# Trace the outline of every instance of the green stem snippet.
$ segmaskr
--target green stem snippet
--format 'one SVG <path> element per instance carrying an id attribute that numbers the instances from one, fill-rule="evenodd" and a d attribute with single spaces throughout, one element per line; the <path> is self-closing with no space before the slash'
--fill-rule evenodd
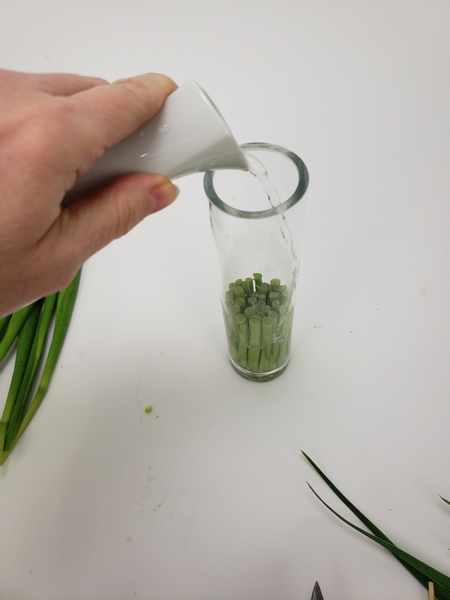
<path id="1" fill-rule="evenodd" d="M 250 336 L 249 339 L 248 364 L 249 370 L 257 372 L 259 367 L 260 350 L 261 338 L 261 317 L 255 315 L 250 318 L 249 323 Z"/>
<path id="2" fill-rule="evenodd" d="M 273 322 L 271 318 L 265 315 L 261 322 L 261 354 L 259 368 L 259 372 L 266 372 L 269 368 L 269 364 L 271 353 L 272 340 L 273 326 Z"/>

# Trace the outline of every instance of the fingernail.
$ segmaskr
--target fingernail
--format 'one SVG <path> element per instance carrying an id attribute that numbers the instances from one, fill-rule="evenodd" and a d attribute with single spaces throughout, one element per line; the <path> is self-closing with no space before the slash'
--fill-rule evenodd
<path id="1" fill-rule="evenodd" d="M 168 182 L 157 187 L 152 190 L 149 196 L 149 213 L 153 213 L 158 211 L 166 207 L 172 203 L 177 197 L 180 191 L 179 188 L 172 183 Z"/>

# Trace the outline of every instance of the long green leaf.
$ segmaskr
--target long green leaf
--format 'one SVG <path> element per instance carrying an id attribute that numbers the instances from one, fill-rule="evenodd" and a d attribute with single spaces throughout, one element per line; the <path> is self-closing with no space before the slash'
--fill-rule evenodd
<path id="1" fill-rule="evenodd" d="M 388 550 L 395 556 L 412 567 L 414 570 L 408 569 L 413 575 L 415 571 L 423 575 L 419 578 L 414 575 L 427 588 L 430 580 L 435 583 L 436 589 L 436 597 L 442 600 L 446 600 L 450 599 L 450 578 L 444 574 L 409 554 L 393 544 L 360 528 L 346 519 L 326 503 L 308 483 L 309 488 L 326 507 L 342 521 L 363 535 L 374 541 Z"/>
<path id="2" fill-rule="evenodd" d="M 431 579 L 436 585 L 435 590 L 437 598 L 441 600 L 450 600 L 450 578 L 400 549 L 377 527 L 347 499 L 306 453 L 302 451 L 303 455 L 329 487 L 372 533 L 368 533 L 345 519 L 324 502 L 311 486 L 308 484 L 312 491 L 327 508 L 340 519 L 351 527 L 382 546 L 391 552 L 402 564 L 424 587 L 428 587 L 428 583 Z"/>
<path id="3" fill-rule="evenodd" d="M 302 451 L 302 454 L 325 482 L 339 498 L 355 515 L 366 527 L 379 537 L 386 540 L 388 542 L 392 543 L 390 539 L 378 528 L 354 505 L 347 499 L 331 481 L 306 453 Z"/>
<path id="4" fill-rule="evenodd" d="M 0 452 L 3 451 L 7 432 L 14 406 L 23 380 L 36 331 L 42 306 L 42 302 L 36 302 L 32 311 L 28 317 L 18 337 L 15 365 L 1 421 L 0 422 Z"/>
<path id="5" fill-rule="evenodd" d="M 81 268 L 73 280 L 66 289 L 58 293 L 55 320 L 55 325 L 51 343 L 38 389 L 22 421 L 10 449 L 16 444 L 36 412 L 46 393 L 52 376 L 68 330 L 73 312 L 78 291 L 81 274 Z"/>
<path id="6" fill-rule="evenodd" d="M 5 443 L 3 448 L 7 453 L 11 450 L 12 444 L 20 425 L 24 411 L 33 387 L 45 348 L 45 344 L 50 326 L 57 298 L 57 294 L 53 294 L 44 298 L 44 304 L 37 329 L 35 333 L 31 350 L 15 404 L 12 413 Z"/>
<path id="7" fill-rule="evenodd" d="M 8 323 L 8 327 L 3 338 L 0 343 L 0 364 L 7 354 L 20 332 L 33 308 L 34 303 L 31 304 L 20 309 L 14 313 Z"/>

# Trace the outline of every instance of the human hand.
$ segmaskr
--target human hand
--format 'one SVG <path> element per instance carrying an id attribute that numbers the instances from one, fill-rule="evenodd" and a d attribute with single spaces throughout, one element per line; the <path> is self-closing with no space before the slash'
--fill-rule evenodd
<path id="1" fill-rule="evenodd" d="M 147 216 L 169 205 L 177 196 L 178 190 L 168 179 L 159 175 L 137 174 L 123 176 L 63 208 L 61 202 L 78 177 L 87 172 L 106 150 L 132 133 L 158 112 L 167 96 L 177 88 L 176 84 L 165 75 L 147 74 L 110 83 L 101 79 L 65 74 L 30 74 L 0 70 L 0 316 L 7 314 L 28 303 L 57 291 L 68 285 L 81 265 L 93 254 L 113 240 L 125 234 Z"/>

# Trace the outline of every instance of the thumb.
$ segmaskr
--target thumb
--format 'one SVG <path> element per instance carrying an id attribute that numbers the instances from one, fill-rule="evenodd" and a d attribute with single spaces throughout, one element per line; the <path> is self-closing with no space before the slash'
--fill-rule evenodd
<path id="1" fill-rule="evenodd" d="M 60 257 L 65 254 L 69 263 L 75 260 L 81 264 L 96 252 L 114 240 L 126 234 L 147 216 L 169 206 L 178 196 L 179 190 L 171 181 L 161 175 L 133 174 L 118 178 L 86 197 L 70 204 L 62 209 L 56 229 L 58 238 L 57 245 L 61 251 Z"/>

